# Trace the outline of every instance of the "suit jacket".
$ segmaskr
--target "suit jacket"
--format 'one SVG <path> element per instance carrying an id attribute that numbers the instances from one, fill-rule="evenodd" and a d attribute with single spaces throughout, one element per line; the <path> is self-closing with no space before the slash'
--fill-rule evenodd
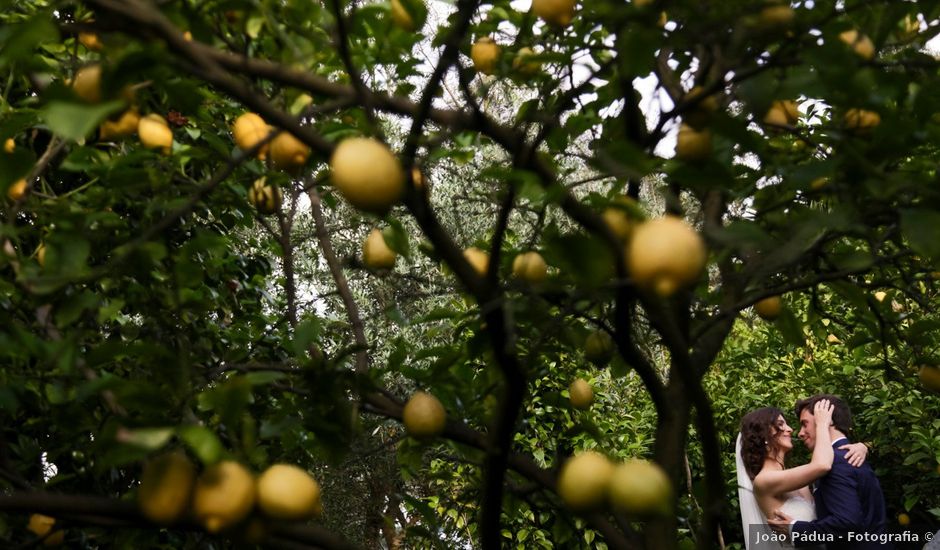
<path id="1" fill-rule="evenodd" d="M 886 518 L 884 497 L 878 479 L 867 462 L 860 468 L 853 467 L 845 459 L 846 451 L 835 448 L 833 465 L 829 473 L 818 480 L 814 494 L 817 519 L 811 522 L 797 521 L 791 527 L 795 547 L 807 546 L 824 541 L 828 550 L 882 550 L 895 548 L 892 543 L 867 542 L 856 539 L 851 541 L 849 535 L 880 534 L 886 533 Z M 834 447 L 845 444 L 847 440 L 841 439 L 833 443 Z M 817 543 L 806 540 L 814 536 Z"/>

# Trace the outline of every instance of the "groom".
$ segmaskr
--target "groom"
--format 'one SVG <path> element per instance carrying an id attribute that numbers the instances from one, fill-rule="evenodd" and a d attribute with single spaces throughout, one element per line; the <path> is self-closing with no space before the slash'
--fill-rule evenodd
<path id="1" fill-rule="evenodd" d="M 817 395 L 796 402 L 796 412 L 801 426 L 799 437 L 810 451 L 814 450 L 816 429 L 813 408 L 816 402 L 828 398 L 834 407 L 831 424 L 829 431 L 835 454 L 831 471 L 815 482 L 814 493 L 817 519 L 813 521 L 796 521 L 778 510 L 768 522 L 773 530 L 780 534 L 789 535 L 796 547 L 824 543 L 828 550 L 853 549 L 861 550 L 894 548 L 892 544 L 879 542 L 877 536 L 885 533 L 886 521 L 884 497 L 877 478 L 867 462 L 859 468 L 852 467 L 845 459 L 846 450 L 839 450 L 840 446 L 849 443 L 845 433 L 850 431 L 852 423 L 850 409 L 839 397 L 832 395 Z"/>

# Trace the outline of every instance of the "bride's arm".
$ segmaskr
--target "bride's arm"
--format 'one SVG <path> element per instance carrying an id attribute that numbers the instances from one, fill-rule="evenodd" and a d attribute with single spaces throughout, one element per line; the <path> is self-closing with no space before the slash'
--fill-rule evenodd
<path id="1" fill-rule="evenodd" d="M 829 430 L 833 408 L 828 400 L 821 400 L 814 405 L 815 430 L 815 444 L 811 461 L 807 464 L 792 468 L 776 471 L 762 470 L 754 480 L 754 491 L 763 494 L 777 495 L 799 489 L 806 486 L 827 473 L 831 469 L 834 456 Z"/>

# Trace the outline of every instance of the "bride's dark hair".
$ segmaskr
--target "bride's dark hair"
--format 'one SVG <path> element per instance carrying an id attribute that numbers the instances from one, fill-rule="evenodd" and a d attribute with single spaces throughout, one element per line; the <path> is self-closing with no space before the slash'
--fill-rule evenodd
<path id="1" fill-rule="evenodd" d="M 776 441 L 774 437 L 778 432 L 777 421 L 783 414 L 780 408 L 773 407 L 764 407 L 747 413 L 742 419 L 740 431 L 742 439 L 741 452 L 741 457 L 749 478 L 753 480 L 760 471 L 769 452 L 776 451 Z"/>

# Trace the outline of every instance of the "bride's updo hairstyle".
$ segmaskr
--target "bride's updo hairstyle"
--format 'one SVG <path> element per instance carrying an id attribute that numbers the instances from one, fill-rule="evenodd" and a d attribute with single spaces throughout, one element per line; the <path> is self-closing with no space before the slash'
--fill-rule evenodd
<path id="1" fill-rule="evenodd" d="M 740 429 L 742 440 L 741 457 L 749 478 L 753 480 L 760 471 L 769 452 L 776 452 L 776 442 L 774 436 L 778 433 L 777 422 L 783 413 L 778 407 L 764 407 L 747 413 L 742 419 Z"/>

